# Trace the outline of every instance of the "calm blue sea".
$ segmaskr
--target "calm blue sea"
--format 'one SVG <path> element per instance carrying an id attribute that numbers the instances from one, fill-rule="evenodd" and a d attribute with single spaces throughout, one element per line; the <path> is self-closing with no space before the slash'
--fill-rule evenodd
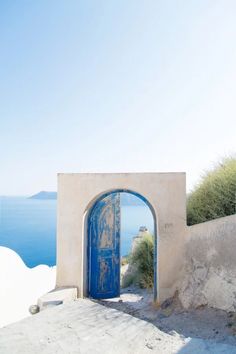
<path id="1" fill-rule="evenodd" d="M 40 264 L 45 264 L 52 266 L 56 264 L 56 200 L 44 200 L 30 199 L 22 197 L 0 197 L 0 246 L 5 246 L 17 252 L 28 267 L 32 268 Z M 121 206 L 121 255 L 127 255 L 130 250 L 132 239 L 138 232 L 140 226 L 147 226 L 152 233 L 154 228 L 152 215 L 149 209 L 146 205 L 140 205 L 136 206 Z"/>

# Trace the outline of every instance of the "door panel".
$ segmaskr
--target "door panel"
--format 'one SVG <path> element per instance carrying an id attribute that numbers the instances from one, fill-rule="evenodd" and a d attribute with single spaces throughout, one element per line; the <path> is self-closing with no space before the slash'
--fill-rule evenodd
<path id="1" fill-rule="evenodd" d="M 89 263 L 88 261 L 89 269 L 89 295 L 94 298 L 109 298 L 119 296 L 120 292 L 120 197 L 119 193 L 112 193 L 96 203 L 91 212 L 88 224 L 89 248 Z"/>

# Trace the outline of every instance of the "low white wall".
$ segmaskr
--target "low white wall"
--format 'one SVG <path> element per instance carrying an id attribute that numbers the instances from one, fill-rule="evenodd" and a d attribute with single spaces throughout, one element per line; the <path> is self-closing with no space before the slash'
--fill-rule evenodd
<path id="1" fill-rule="evenodd" d="M 201 305 L 206 305 L 228 311 L 236 311 L 236 215 L 232 215 L 207 222 L 188 227 L 188 238 L 185 250 L 185 266 L 184 279 L 181 285 L 180 296 L 180 300 L 185 308 L 193 307 L 197 307 Z"/>
<path id="2" fill-rule="evenodd" d="M 9 248 L 4 247 L 0 247 L 0 328 L 14 322 L 18 321 L 30 315 L 29 310 L 30 305 L 36 304 L 39 297 L 43 294 L 51 290 L 55 287 L 56 273 L 56 267 L 49 267 L 46 265 L 39 265 L 33 268 L 28 268 L 18 254 Z"/>

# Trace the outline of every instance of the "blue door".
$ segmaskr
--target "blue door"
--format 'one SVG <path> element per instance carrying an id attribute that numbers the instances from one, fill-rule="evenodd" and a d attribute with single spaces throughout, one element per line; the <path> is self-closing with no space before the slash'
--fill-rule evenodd
<path id="1" fill-rule="evenodd" d="M 120 295 L 120 193 L 112 193 L 95 203 L 95 204 L 89 216 L 88 225 L 88 284 L 89 296 L 98 299 L 102 299 L 116 297 Z"/>

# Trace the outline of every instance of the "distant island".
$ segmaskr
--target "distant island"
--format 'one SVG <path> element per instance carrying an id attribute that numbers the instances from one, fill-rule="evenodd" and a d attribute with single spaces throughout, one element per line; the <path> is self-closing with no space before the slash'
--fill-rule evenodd
<path id="1" fill-rule="evenodd" d="M 44 191 L 40 191 L 40 192 L 36 194 L 31 196 L 30 198 L 29 196 L 29 199 L 33 199 L 46 200 L 56 200 L 57 198 L 57 192 Z"/>
<path id="2" fill-rule="evenodd" d="M 121 205 L 126 206 L 135 206 L 144 205 L 144 202 L 140 199 L 133 195 L 128 193 L 121 193 Z M 48 200 L 56 200 L 57 198 L 57 192 L 53 191 L 40 191 L 40 192 L 36 194 L 29 197 L 29 199 Z"/>

